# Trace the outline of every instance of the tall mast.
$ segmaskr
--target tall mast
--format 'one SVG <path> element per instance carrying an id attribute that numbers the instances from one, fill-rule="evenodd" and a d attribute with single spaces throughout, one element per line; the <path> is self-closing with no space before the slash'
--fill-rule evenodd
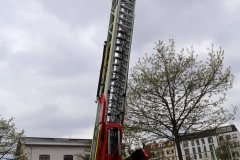
<path id="1" fill-rule="evenodd" d="M 90 158 L 92 160 L 115 159 L 121 160 L 122 124 L 123 126 L 124 113 L 125 101 L 127 85 L 130 55 L 134 21 L 135 5 L 135 0 L 112 0 L 110 15 L 109 26 L 107 36 L 107 40 L 104 45 L 102 62 L 97 93 L 97 112 L 94 131 L 93 140 Z"/>
<path id="2" fill-rule="evenodd" d="M 134 14 L 135 4 L 135 0 L 113 0 L 110 17 L 110 22 L 108 31 L 107 42 L 107 46 L 110 46 L 109 59 L 108 69 L 106 83 L 106 87 L 104 90 L 104 94 L 106 98 L 107 104 L 106 114 L 106 121 L 110 122 L 121 123 L 122 121 L 123 109 L 124 107 L 128 76 L 129 64 L 130 55 L 132 38 L 133 30 Z M 112 113 L 108 115 L 107 113 Z"/>

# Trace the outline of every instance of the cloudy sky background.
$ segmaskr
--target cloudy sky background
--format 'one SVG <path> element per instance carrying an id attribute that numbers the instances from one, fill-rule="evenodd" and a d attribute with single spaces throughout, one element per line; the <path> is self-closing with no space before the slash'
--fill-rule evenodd
<path id="1" fill-rule="evenodd" d="M 6 119 L 15 116 L 15 123 L 18 130 L 24 129 L 26 136 L 83 138 L 92 138 L 93 127 L 96 111 L 95 99 L 102 53 L 103 41 L 106 39 L 111 0 L 12 0 L 0 0 L 0 114 Z M 134 31 L 130 66 L 133 66 L 137 59 L 147 53 L 152 53 L 155 42 L 159 40 L 175 39 L 177 51 L 184 47 L 194 46 L 195 53 L 201 58 L 207 57 L 207 49 L 213 43 L 217 51 L 220 46 L 225 50 L 224 66 L 231 66 L 235 78 L 234 87 L 227 95 L 228 100 L 224 106 L 228 107 L 232 104 L 240 107 L 240 72 L 239 68 L 240 56 L 240 0 L 203 0 L 199 1 L 185 0 L 180 1 L 168 0 L 138 0 L 136 6 Z M 240 128 L 240 109 L 234 122 L 239 130 Z"/>

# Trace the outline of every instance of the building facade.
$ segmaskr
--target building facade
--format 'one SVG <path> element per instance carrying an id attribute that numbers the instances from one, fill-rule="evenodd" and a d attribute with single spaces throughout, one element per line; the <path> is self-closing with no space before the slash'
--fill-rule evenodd
<path id="1" fill-rule="evenodd" d="M 204 131 L 193 134 L 190 134 L 182 138 L 183 140 L 181 143 L 182 154 L 183 154 L 184 159 L 189 160 L 217 160 L 216 149 L 223 143 L 225 143 L 224 140 L 229 140 L 236 144 L 237 145 L 231 146 L 229 145 L 228 151 L 225 152 L 229 152 L 229 155 L 231 155 L 231 159 L 240 160 L 240 155 L 239 153 L 240 149 L 239 145 L 240 141 L 240 136 L 239 132 L 235 126 L 236 125 L 230 125 L 228 126 L 227 126 L 215 129 L 209 130 Z"/>
<path id="2" fill-rule="evenodd" d="M 26 137 L 21 143 L 21 149 L 27 156 L 29 160 L 77 160 L 77 158 L 74 154 L 84 153 L 85 149 L 88 147 L 91 140 L 89 139 L 77 139 L 57 138 L 48 138 L 30 137 Z"/>
<path id="3" fill-rule="evenodd" d="M 222 144 L 226 143 L 226 140 L 231 141 L 231 145 L 227 146 L 224 152 L 228 153 L 229 159 L 234 160 L 240 160 L 240 134 L 235 125 L 228 125 L 230 126 L 221 127 L 216 129 L 208 130 L 187 135 L 182 137 L 182 142 L 180 143 L 182 154 L 184 160 L 221 160 L 217 156 L 217 148 L 221 146 Z M 157 143 L 151 143 L 146 145 L 146 149 L 150 156 L 150 160 L 179 160 L 178 155 L 176 147 L 174 143 L 175 142 L 165 141 L 162 140 Z"/>
<path id="4" fill-rule="evenodd" d="M 149 155 L 149 160 L 176 160 L 176 154 L 175 143 L 171 141 L 165 141 L 161 140 L 157 143 L 151 143 L 146 145 L 145 148 L 145 149 Z"/>

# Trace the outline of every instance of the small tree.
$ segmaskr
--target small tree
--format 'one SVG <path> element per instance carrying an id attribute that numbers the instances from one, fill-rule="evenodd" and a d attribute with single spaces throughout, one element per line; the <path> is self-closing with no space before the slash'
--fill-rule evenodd
<path id="1" fill-rule="evenodd" d="M 170 40 L 170 45 L 166 46 L 163 41 L 159 41 L 154 49 L 156 53 L 150 56 L 146 55 L 142 60 L 140 58 L 131 71 L 128 85 L 127 106 L 132 117 L 131 120 L 133 127 L 149 135 L 148 139 L 151 140 L 162 138 L 166 138 L 176 143 L 179 159 L 182 160 L 182 154 L 180 146 L 181 137 L 190 133 L 196 132 L 217 127 L 233 119 L 237 108 L 233 107 L 233 114 L 221 106 L 226 100 L 225 96 L 228 89 L 232 87 L 234 76 L 230 73 L 230 66 L 224 70 L 223 66 L 224 52 L 220 47 L 220 51 L 214 51 L 213 48 L 209 49 L 208 57 L 205 64 L 201 61 L 197 61 L 197 57 L 194 53 L 193 48 L 184 50 L 183 48 L 180 53 L 175 53 L 175 44 L 173 40 Z"/>
<path id="2" fill-rule="evenodd" d="M 222 140 L 219 142 L 219 146 L 216 148 L 215 152 L 218 159 L 225 160 L 232 160 L 232 158 L 235 159 L 235 155 L 237 155 L 238 149 L 239 145 L 238 147 L 238 142 L 237 142 L 234 140 L 229 138 L 225 138 L 227 139 Z"/>
<path id="3" fill-rule="evenodd" d="M 92 140 L 88 140 L 84 148 L 84 152 L 82 153 L 78 153 L 73 156 L 76 156 L 77 160 L 89 160 L 90 156 L 90 152 Z"/>
<path id="4" fill-rule="evenodd" d="M 122 158 L 125 159 L 128 157 L 137 149 L 143 148 L 144 146 L 145 141 L 146 141 L 142 136 L 141 132 L 139 132 L 137 128 L 134 128 L 131 123 L 130 118 L 131 115 L 130 115 L 127 110 L 124 119 L 123 131 L 122 146 Z"/>
<path id="5" fill-rule="evenodd" d="M 10 156 L 14 158 L 17 151 L 17 147 L 18 141 L 22 139 L 24 135 L 24 131 L 22 131 L 18 133 L 16 130 L 15 125 L 13 122 L 13 118 L 12 118 L 8 120 L 4 120 L 2 117 L 0 120 L 0 159 L 2 159 L 6 156 Z M 17 157 L 22 155 L 18 154 Z"/>
<path id="6" fill-rule="evenodd" d="M 164 151 L 162 147 L 159 147 L 157 143 L 156 142 L 152 142 L 154 143 L 151 143 L 145 146 L 144 148 L 148 155 L 149 160 L 154 159 L 161 160 L 165 158 L 164 155 Z"/>

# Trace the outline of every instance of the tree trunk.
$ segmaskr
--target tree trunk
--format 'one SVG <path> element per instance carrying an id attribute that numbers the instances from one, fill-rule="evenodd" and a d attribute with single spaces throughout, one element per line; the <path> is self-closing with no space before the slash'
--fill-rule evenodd
<path id="1" fill-rule="evenodd" d="M 175 141 L 177 149 L 178 156 L 178 160 L 183 160 L 181 149 L 180 142 L 179 141 Z"/>

